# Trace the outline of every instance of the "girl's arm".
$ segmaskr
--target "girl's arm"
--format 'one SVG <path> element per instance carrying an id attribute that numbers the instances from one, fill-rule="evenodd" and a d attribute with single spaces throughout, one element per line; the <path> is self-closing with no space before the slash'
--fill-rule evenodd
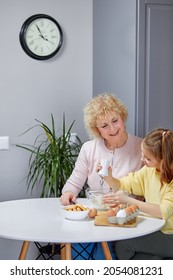
<path id="1" fill-rule="evenodd" d="M 143 201 L 138 200 L 132 197 L 127 196 L 127 203 L 132 204 L 136 204 L 141 212 L 143 212 L 149 215 L 154 216 L 159 218 L 163 218 L 162 215 L 160 207 L 161 206 L 153 203 L 147 203 Z"/>
<path id="2" fill-rule="evenodd" d="M 107 197 L 104 198 L 104 202 L 112 205 L 125 204 L 136 204 L 141 212 L 143 212 L 149 215 L 154 216 L 159 218 L 163 218 L 162 215 L 160 207 L 160 205 L 152 203 L 147 203 L 143 201 L 139 200 L 127 195 L 128 194 L 121 190 L 117 191 L 117 189 L 121 189 L 121 184 L 120 180 L 113 177 L 112 175 L 112 171 L 111 167 L 109 167 L 108 172 L 108 176 L 106 177 L 104 177 L 105 182 L 116 192 L 110 195 L 112 196 Z"/>
<path id="3" fill-rule="evenodd" d="M 144 212 L 145 213 L 155 217 L 163 219 L 161 218 L 163 218 L 162 215 L 160 207 L 160 205 L 149 203 L 144 202 L 139 200 L 134 199 L 134 204 L 138 205 L 140 211 Z"/>
<path id="4" fill-rule="evenodd" d="M 120 180 L 116 179 L 117 178 L 110 177 L 106 176 L 108 177 L 104 177 L 104 181 L 108 184 L 113 191 L 119 189 L 121 184 L 120 185 Z"/>
<path id="5" fill-rule="evenodd" d="M 121 204 L 136 204 L 141 212 L 143 212 L 149 215 L 154 216 L 158 218 L 163 218 L 162 215 L 160 207 L 160 205 L 155 204 L 151 203 L 147 203 L 136 199 L 127 195 L 124 191 L 119 190 L 119 191 L 116 192 L 111 194 L 112 195 L 106 196 L 104 198 L 104 202 L 115 206 Z"/>

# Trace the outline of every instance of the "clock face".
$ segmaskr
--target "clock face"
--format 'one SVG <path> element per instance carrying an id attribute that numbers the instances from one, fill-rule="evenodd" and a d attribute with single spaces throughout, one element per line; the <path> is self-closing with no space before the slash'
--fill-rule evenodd
<path id="1" fill-rule="evenodd" d="M 48 59 L 52 57 L 58 52 L 61 47 L 63 39 L 62 31 L 60 26 L 56 21 L 56 20 L 49 16 L 41 14 L 39 14 L 31 17 L 26 20 L 23 25 L 20 32 L 20 42 L 23 49 L 30 57 L 41 60 Z"/>

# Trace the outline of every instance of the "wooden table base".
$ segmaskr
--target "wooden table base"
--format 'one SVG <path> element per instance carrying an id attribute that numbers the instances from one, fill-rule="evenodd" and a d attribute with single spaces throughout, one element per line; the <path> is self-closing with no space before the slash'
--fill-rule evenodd
<path id="1" fill-rule="evenodd" d="M 60 252 L 61 256 L 61 260 L 71 260 L 72 258 L 71 244 L 69 243 L 63 243 L 65 244 L 61 244 L 60 248 L 61 246 L 61 254 Z"/>
<path id="2" fill-rule="evenodd" d="M 72 260 L 72 255 L 71 244 L 69 243 L 63 243 L 65 244 L 61 244 L 61 260 Z M 29 241 L 24 241 L 21 249 L 20 254 L 18 259 L 21 260 L 27 259 L 26 258 L 26 257 L 30 243 Z M 112 258 L 109 247 L 107 243 L 108 242 L 101 242 L 102 247 L 106 260 L 112 260 Z"/>
<path id="3" fill-rule="evenodd" d="M 67 243 L 63 244 L 61 244 L 61 260 L 71 260 L 72 258 L 71 244 Z M 107 242 L 101 242 L 101 244 L 105 257 L 106 260 L 112 260 L 112 258 L 109 247 Z"/>
<path id="4" fill-rule="evenodd" d="M 21 249 L 20 254 L 18 259 L 21 260 L 27 259 L 26 258 L 26 257 L 30 243 L 29 241 L 24 241 Z"/>
<path id="5" fill-rule="evenodd" d="M 105 256 L 106 260 L 112 260 L 112 258 L 109 247 L 107 242 L 101 242 L 101 245 Z"/>

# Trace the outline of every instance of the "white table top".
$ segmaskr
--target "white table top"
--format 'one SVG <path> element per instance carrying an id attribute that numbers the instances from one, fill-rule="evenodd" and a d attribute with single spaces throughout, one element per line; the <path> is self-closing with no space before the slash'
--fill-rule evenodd
<path id="1" fill-rule="evenodd" d="M 39 242 L 69 243 L 95 242 L 106 241 L 110 241 L 131 238 L 151 233 L 160 229 L 164 226 L 165 222 L 164 220 L 148 217 L 142 217 L 135 228 L 114 227 L 100 226 L 94 226 L 94 219 L 78 221 L 72 221 L 65 219 L 62 215 L 62 207 L 58 198 L 40 198 L 36 199 L 29 199 L 0 202 L 0 237 L 11 239 L 32 241 Z M 88 205 L 88 199 L 78 199 L 78 202 Z"/>

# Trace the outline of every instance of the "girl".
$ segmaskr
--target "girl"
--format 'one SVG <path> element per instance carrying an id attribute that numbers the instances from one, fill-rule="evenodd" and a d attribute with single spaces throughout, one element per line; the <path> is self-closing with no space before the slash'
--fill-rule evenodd
<path id="1" fill-rule="evenodd" d="M 166 220 L 165 226 L 160 231 L 140 237 L 136 238 L 119 241 L 114 243 L 116 254 L 119 259 L 164 259 L 173 257 L 173 131 L 166 129 L 159 128 L 148 133 L 141 144 L 142 156 L 145 166 L 138 171 L 130 173 L 126 176 L 119 179 L 112 177 L 111 167 L 109 170 L 109 175 L 103 178 L 111 188 L 117 188 L 122 189 L 115 192 L 113 195 L 104 197 L 104 202 L 113 205 L 122 203 L 125 204 L 137 204 L 141 212 Z M 122 190 L 128 191 L 128 194 L 132 192 L 137 195 L 143 195 L 146 201 L 140 201 L 126 194 Z M 98 165 L 98 170 L 101 168 Z"/>

